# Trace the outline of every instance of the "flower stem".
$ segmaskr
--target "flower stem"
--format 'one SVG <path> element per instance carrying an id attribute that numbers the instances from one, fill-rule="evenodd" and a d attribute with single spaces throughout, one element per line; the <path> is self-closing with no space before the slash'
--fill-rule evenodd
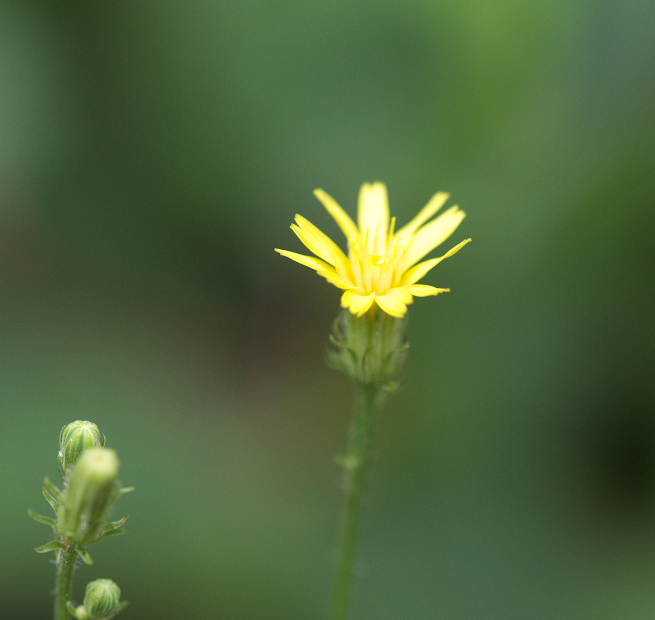
<path id="1" fill-rule="evenodd" d="M 73 576 L 73 572 L 77 557 L 77 552 L 75 548 L 71 546 L 60 550 L 58 554 L 55 590 L 54 615 L 54 620 L 70 620 L 70 615 L 67 609 L 67 602 L 71 599 Z"/>
<path id="2" fill-rule="evenodd" d="M 364 383 L 358 382 L 355 415 L 350 431 L 348 451 L 342 462 L 344 469 L 344 493 L 339 552 L 331 620 L 345 620 L 348 616 L 353 582 L 359 519 L 361 507 L 364 477 L 374 425 L 380 386 L 376 383 Z"/>

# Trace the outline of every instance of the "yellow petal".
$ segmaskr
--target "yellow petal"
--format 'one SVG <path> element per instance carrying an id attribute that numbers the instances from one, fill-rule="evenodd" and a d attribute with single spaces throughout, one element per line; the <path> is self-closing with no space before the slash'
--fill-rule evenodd
<path id="1" fill-rule="evenodd" d="M 348 262 L 344 253 L 331 239 L 305 218 L 300 215 L 296 215 L 296 224 L 292 224 L 291 227 L 304 245 L 319 257 L 335 267 L 337 267 L 344 271 L 348 271 Z"/>
<path id="2" fill-rule="evenodd" d="M 338 288 L 345 290 L 352 289 L 354 285 L 346 279 L 332 270 L 322 270 L 316 272 L 323 277 L 329 282 Z"/>
<path id="3" fill-rule="evenodd" d="M 405 303 L 410 305 L 413 301 L 412 296 L 407 287 L 398 287 L 390 290 L 388 293 L 389 294 L 393 293 L 395 295 Z"/>
<path id="4" fill-rule="evenodd" d="M 415 284 L 407 287 L 408 292 L 415 296 L 419 297 L 423 297 L 435 295 L 446 292 L 450 292 L 450 289 L 446 288 L 437 288 L 429 285 L 425 285 Z"/>
<path id="5" fill-rule="evenodd" d="M 431 218 L 445 203 L 448 199 L 450 195 L 444 192 L 437 192 L 431 199 L 425 207 L 406 225 L 399 230 L 396 235 L 397 242 L 404 246 L 406 246 L 414 232 L 425 222 Z"/>
<path id="6" fill-rule="evenodd" d="M 375 245 L 371 253 L 376 254 L 382 254 L 386 247 L 386 241 L 389 224 L 389 210 L 386 186 L 383 183 L 378 182 L 371 184 L 366 183 L 362 185 L 359 196 L 358 205 L 358 222 L 360 234 L 368 237 L 371 241 L 375 241 Z"/>
<path id="7" fill-rule="evenodd" d="M 405 257 L 407 267 L 410 267 L 444 241 L 451 235 L 465 217 L 465 213 L 456 206 L 454 206 L 416 232 L 410 241 L 408 245 Z"/>
<path id="8" fill-rule="evenodd" d="M 411 285 L 417 282 L 421 279 L 436 265 L 443 260 L 443 256 L 438 258 L 435 258 L 421 262 L 405 273 L 401 281 L 401 285 Z"/>
<path id="9" fill-rule="evenodd" d="M 445 259 L 451 256 L 460 250 L 465 245 L 471 241 L 471 239 L 467 239 L 458 244 L 441 257 L 436 258 L 421 262 L 405 273 L 401 281 L 401 285 L 411 285 L 417 282 L 421 279 L 435 266 Z"/>
<path id="10" fill-rule="evenodd" d="M 276 252 L 316 271 L 330 271 L 334 272 L 334 268 L 324 261 L 316 258 L 280 249 L 275 249 Z"/>
<path id="11" fill-rule="evenodd" d="M 412 302 L 412 298 L 409 294 L 409 301 L 406 302 L 407 298 L 401 289 L 397 289 L 385 295 L 376 296 L 375 301 L 382 310 L 391 316 L 398 318 L 402 318 L 407 313 L 407 304 Z"/>
<path id="12" fill-rule="evenodd" d="M 344 308 L 349 308 L 350 312 L 358 316 L 363 316 L 371 306 L 375 298 L 375 294 L 365 295 L 361 293 L 361 289 L 351 289 L 344 292 L 341 299 L 341 306 Z"/>
<path id="13" fill-rule="evenodd" d="M 321 202 L 339 226 L 348 240 L 358 237 L 359 231 L 354 222 L 331 196 L 321 189 L 314 190 L 314 194 Z"/>

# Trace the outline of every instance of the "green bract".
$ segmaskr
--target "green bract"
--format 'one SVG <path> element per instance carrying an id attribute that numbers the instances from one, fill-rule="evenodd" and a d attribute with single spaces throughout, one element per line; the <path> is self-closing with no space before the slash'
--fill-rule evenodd
<path id="1" fill-rule="evenodd" d="M 353 379 L 359 383 L 384 385 L 388 388 L 394 388 L 397 384 L 400 372 L 406 356 L 407 343 L 404 336 L 407 318 L 396 318 L 376 309 L 372 309 L 359 318 L 347 310 L 342 310 L 333 327 L 331 342 L 334 348 L 329 352 L 328 363 L 332 366 L 344 371 Z"/>

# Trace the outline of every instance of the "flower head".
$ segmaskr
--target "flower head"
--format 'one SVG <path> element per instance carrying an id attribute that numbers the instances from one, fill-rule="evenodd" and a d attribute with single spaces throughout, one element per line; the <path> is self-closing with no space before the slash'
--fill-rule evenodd
<path id="1" fill-rule="evenodd" d="M 437 264 L 456 253 L 472 239 L 466 239 L 440 257 L 418 262 L 449 237 L 465 217 L 465 213 L 455 205 L 430 221 L 450 196 L 442 192 L 435 194 L 425 207 L 407 225 L 396 231 L 395 217 L 390 219 L 386 186 L 382 183 L 363 184 L 359 196 L 357 225 L 345 212 L 332 197 L 319 188 L 314 192 L 346 236 L 348 243 L 347 255 L 326 235 L 301 215 L 296 215 L 292 229 L 302 242 L 316 257 L 278 249 L 279 253 L 315 270 L 330 283 L 343 290 L 341 306 L 357 316 L 362 316 L 375 304 L 392 317 L 403 318 L 414 296 L 421 297 L 439 294 L 451 290 L 417 283 Z"/>

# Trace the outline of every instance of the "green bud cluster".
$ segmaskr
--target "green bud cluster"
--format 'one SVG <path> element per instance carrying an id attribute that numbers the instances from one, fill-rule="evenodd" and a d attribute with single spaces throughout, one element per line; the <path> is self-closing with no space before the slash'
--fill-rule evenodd
<path id="1" fill-rule="evenodd" d="M 333 347 L 328 354 L 328 364 L 347 373 L 352 379 L 362 384 L 377 384 L 392 389 L 397 388 L 398 379 L 405 359 L 408 346 L 405 337 L 406 318 L 394 318 L 386 313 L 373 308 L 361 317 L 354 316 L 345 308 L 335 322 L 330 340 Z"/>
<path id="2" fill-rule="evenodd" d="M 81 605 L 76 608 L 69 602 L 67 607 L 69 612 L 73 616 L 78 620 L 109 620 L 115 616 L 127 606 L 128 602 L 120 602 L 121 591 L 117 584 L 109 579 L 98 579 L 87 584 L 83 605 Z"/>
<path id="3" fill-rule="evenodd" d="M 108 620 L 120 612 L 128 603 L 120 603 L 120 588 L 109 579 L 96 580 L 87 586 L 84 604 L 76 608 L 70 603 L 72 572 L 76 559 L 80 558 L 89 565 L 92 561 L 86 547 L 90 544 L 99 542 L 108 536 L 125 533 L 127 517 L 113 522 L 108 521 L 114 501 L 134 488 L 118 488 L 119 461 L 115 451 L 104 447 L 105 439 L 96 425 L 90 422 L 78 420 L 65 426 L 60 433 L 57 461 L 64 485 L 62 491 L 46 477 L 43 495 L 55 512 L 56 519 L 37 514 L 30 510 L 28 514 L 36 520 L 52 527 L 56 539 L 36 549 L 40 553 L 54 551 L 57 555 L 57 584 L 55 600 L 55 614 L 57 619 L 64 618 L 67 612 L 80 620 Z"/>

